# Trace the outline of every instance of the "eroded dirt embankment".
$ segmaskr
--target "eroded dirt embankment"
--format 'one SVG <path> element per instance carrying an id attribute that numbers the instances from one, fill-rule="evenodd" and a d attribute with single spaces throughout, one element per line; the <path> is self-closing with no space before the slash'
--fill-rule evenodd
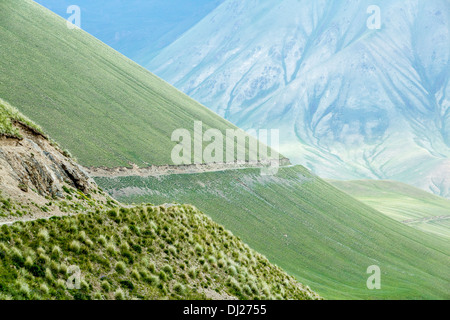
<path id="1" fill-rule="evenodd" d="M 53 204 L 59 200 L 66 200 L 71 203 L 88 200 L 82 199 L 82 195 L 77 193 L 79 191 L 90 196 L 92 200 L 106 200 L 105 196 L 98 194 L 96 185 L 85 170 L 72 159 L 64 155 L 60 149 L 52 143 L 42 134 L 22 123 L 17 122 L 13 124 L 19 129 L 21 137 L 5 136 L 0 136 L 0 221 L 24 220 L 65 214 L 60 207 Z M 74 194 L 70 195 L 64 190 L 73 190 Z"/>

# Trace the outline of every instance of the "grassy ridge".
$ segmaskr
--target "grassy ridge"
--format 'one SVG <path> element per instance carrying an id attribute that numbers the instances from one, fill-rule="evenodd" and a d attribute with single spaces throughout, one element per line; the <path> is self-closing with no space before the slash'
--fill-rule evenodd
<path id="1" fill-rule="evenodd" d="M 157 207 L 148 205 L 131 208 L 119 207 L 116 201 L 108 197 L 93 185 L 86 194 L 65 185 L 61 186 L 64 194 L 59 197 L 45 192 L 41 195 L 42 205 L 36 203 L 37 190 L 21 189 L 19 197 L 10 198 L 12 182 L 5 183 L 2 175 L 0 193 L 0 299 L 203 299 L 207 298 L 268 299 L 310 299 L 319 297 L 279 268 L 269 263 L 267 259 L 251 249 L 230 232 L 191 206 L 178 206 L 170 205 Z M 34 129 L 39 130 L 33 123 L 8 104 L 0 100 L 0 135 L 21 136 L 12 122 L 19 121 Z M 71 289 L 66 286 L 66 282 L 75 270 L 70 267 L 75 265 L 81 272 L 80 290 Z M 16 222 L 10 226 L 11 221 L 33 219 L 44 216 L 50 217 L 54 213 L 68 216 L 24 222 Z M 30 152 L 37 167 L 45 166 L 33 153 L 41 149 L 31 148 Z M 19 152 L 14 155 L 18 160 L 26 162 L 26 156 Z M 48 157 L 56 156 L 44 148 L 43 153 Z M 3 142 L 0 146 L 0 155 L 5 151 Z M 31 179 L 33 170 L 26 167 Z"/>
<path id="2" fill-rule="evenodd" d="M 127 166 L 130 161 L 140 166 L 171 164 L 171 151 L 175 143 L 170 140 L 174 129 L 183 128 L 193 131 L 194 120 L 203 121 L 205 129 L 214 128 L 222 130 L 236 127 L 214 113 L 82 30 L 67 29 L 65 20 L 30 0 L 5 0 L 0 2 L 0 95 L 41 126 L 50 136 L 75 155 L 84 166 Z"/>
<path id="3" fill-rule="evenodd" d="M 0 299 L 196 299 L 202 299 L 214 297 L 234 297 L 240 299 L 309 299 L 318 297 L 277 267 L 273 266 L 264 257 L 252 250 L 229 232 L 191 206 L 158 207 L 142 206 L 130 209 L 118 208 L 103 212 L 92 212 L 75 216 L 16 223 L 11 226 L 0 227 Z M 80 290 L 71 289 L 66 286 L 66 282 L 73 273 L 71 266 L 76 266 L 81 272 Z"/>
<path id="4" fill-rule="evenodd" d="M 425 220 L 428 218 L 443 216 L 450 216 L 450 200 L 437 196 L 416 188 L 399 182 L 391 181 L 374 181 L 370 180 L 356 181 L 336 181 L 332 180 L 330 183 L 364 203 L 398 221 L 415 220 L 407 224 L 417 229 L 445 237 L 450 239 L 450 219 Z"/>
<path id="5" fill-rule="evenodd" d="M 0 98 L 0 137 L 1 135 L 20 138 L 21 135 L 17 127 L 14 126 L 14 122 L 16 121 L 20 122 L 37 131 L 43 133 L 41 128 L 35 124 L 16 109 L 6 102 Z"/>
<path id="6" fill-rule="evenodd" d="M 399 299 L 450 298 L 449 245 L 443 239 L 423 233 L 418 234 L 416 230 L 393 220 L 381 213 L 359 202 L 319 178 L 312 175 L 303 167 L 282 168 L 275 177 L 262 177 L 257 169 L 233 170 L 220 172 L 152 177 L 96 178 L 98 184 L 124 202 L 169 202 L 192 203 L 239 236 L 247 243 L 302 282 L 310 286 L 325 298 Z M 365 271 L 372 265 L 379 265 L 382 271 L 382 290 L 367 290 L 366 283 L 368 276 Z"/>

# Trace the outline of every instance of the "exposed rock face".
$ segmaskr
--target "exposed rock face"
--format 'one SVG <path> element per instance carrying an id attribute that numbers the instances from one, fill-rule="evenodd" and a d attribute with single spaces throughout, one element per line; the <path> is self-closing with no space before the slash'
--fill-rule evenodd
<path id="1" fill-rule="evenodd" d="M 91 189 L 96 188 L 94 181 L 90 179 L 86 172 L 72 159 L 62 154 L 60 150 L 54 147 L 47 138 L 42 135 L 35 132 L 23 124 L 17 123 L 23 138 L 5 137 L 0 137 L 0 166 L 1 178 L 0 185 L 3 190 L 10 190 L 9 194 L 12 196 L 17 193 L 24 192 L 35 192 L 42 196 L 59 197 L 63 197 L 63 187 L 64 183 L 85 193 L 89 193 Z"/>
<path id="2" fill-rule="evenodd" d="M 54 145 L 42 134 L 22 123 L 17 122 L 13 124 L 19 129 L 21 138 L 14 136 L 0 136 L 0 225 L 17 221 L 23 221 L 82 213 L 92 209 L 103 208 L 107 203 L 116 202 L 99 190 L 96 184 L 76 161 L 65 155 L 58 147 Z"/>

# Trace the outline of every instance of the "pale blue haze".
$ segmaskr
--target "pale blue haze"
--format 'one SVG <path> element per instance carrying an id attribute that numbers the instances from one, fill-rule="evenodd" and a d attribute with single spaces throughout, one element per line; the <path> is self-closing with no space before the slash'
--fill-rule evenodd
<path id="1" fill-rule="evenodd" d="M 125 55 L 141 64 L 146 63 L 157 52 L 174 41 L 220 4 L 224 0 L 35 0 L 40 4 L 51 10 L 64 18 L 68 18 L 67 9 L 70 5 L 79 5 L 82 14 L 81 25 L 82 29 L 88 32 Z"/>
<path id="2" fill-rule="evenodd" d="M 393 179 L 412 184 L 440 195 L 450 197 L 450 2 L 445 0 L 228 0 L 144 66 L 243 129 L 280 129 L 281 152 L 294 162 L 305 165 L 322 177 L 338 179 Z M 367 28 L 368 8 L 372 5 L 378 5 L 381 11 L 381 30 Z"/>

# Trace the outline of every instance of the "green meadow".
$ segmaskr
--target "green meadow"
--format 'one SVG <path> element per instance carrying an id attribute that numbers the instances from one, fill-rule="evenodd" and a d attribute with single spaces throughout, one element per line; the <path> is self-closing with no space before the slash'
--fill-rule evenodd
<path id="1" fill-rule="evenodd" d="M 357 199 L 396 220 L 405 222 L 410 226 L 423 231 L 441 236 L 450 239 L 450 200 L 440 197 L 408 185 L 399 182 L 391 181 L 379 181 L 365 180 L 363 181 L 330 181 L 334 186 L 344 191 Z"/>

